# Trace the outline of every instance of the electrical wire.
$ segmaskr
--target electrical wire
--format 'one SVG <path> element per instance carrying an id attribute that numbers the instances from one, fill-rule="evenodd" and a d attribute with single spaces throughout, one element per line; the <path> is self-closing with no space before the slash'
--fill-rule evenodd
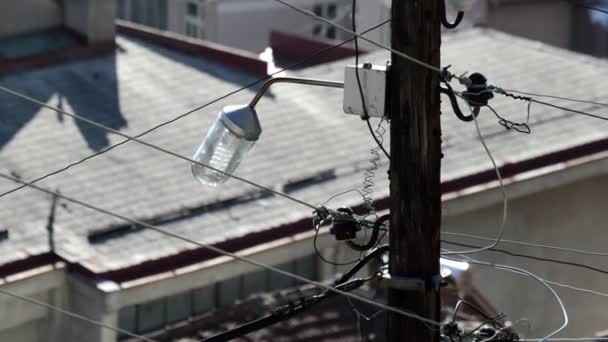
<path id="1" fill-rule="evenodd" d="M 363 119 L 365 120 L 370 133 L 378 146 L 370 150 L 371 157 L 369 161 L 370 165 L 364 170 L 364 176 L 362 193 L 364 205 L 367 210 L 366 216 L 373 216 L 377 218 L 376 209 L 373 203 L 373 195 L 375 183 L 375 175 L 379 167 L 380 157 L 379 151 L 382 150 L 390 161 L 390 156 L 383 146 L 383 136 L 385 132 L 382 126 L 384 118 L 379 122 L 376 132 L 372 129 L 362 86 L 359 73 L 359 50 L 358 39 L 354 35 L 355 59 L 355 75 L 356 79 L 364 115 Z M 356 20 L 357 0 L 352 0 L 352 8 L 351 12 L 352 28 L 355 33 L 357 30 Z"/>
<path id="2" fill-rule="evenodd" d="M 330 20 L 322 17 L 310 11 L 283 0 L 273 0 L 298 12 L 324 22 L 337 28 L 345 32 L 353 35 L 377 47 L 393 53 L 393 54 L 406 60 L 436 72 L 447 79 L 455 78 L 466 85 L 468 79 L 463 76 L 458 76 L 451 73 L 446 70 L 439 68 L 410 56 L 406 54 L 374 41 L 345 27 Z"/>
<path id="3" fill-rule="evenodd" d="M 313 248 L 317 256 L 324 262 L 333 266 L 346 266 L 354 264 L 361 260 L 361 256 L 355 259 L 349 261 L 341 262 L 333 261 L 325 258 L 321 252 L 318 247 L 318 238 L 320 231 L 321 227 L 324 223 L 324 221 L 315 222 L 313 217 L 313 225 L 315 232 L 313 239 Z"/>
<path id="4" fill-rule="evenodd" d="M 527 92 L 511 89 L 505 89 L 503 88 L 504 91 L 513 93 L 517 93 L 530 96 L 551 98 L 563 100 L 580 103 L 591 104 L 601 106 L 608 107 L 608 103 L 604 103 L 586 100 L 575 99 L 561 96 L 552 95 Z"/>
<path id="5" fill-rule="evenodd" d="M 595 256 L 599 256 L 603 257 L 608 256 L 608 252 L 604 252 L 596 251 L 575 249 L 544 244 L 525 242 L 513 240 L 501 239 L 502 244 L 506 243 L 531 247 L 554 250 L 584 255 Z M 479 236 L 461 233 L 458 233 L 446 231 L 447 232 L 441 232 L 441 234 L 451 236 L 461 237 L 480 240 L 490 241 L 494 241 L 496 239 L 492 238 Z"/>
<path id="6" fill-rule="evenodd" d="M 359 48 L 357 36 L 354 36 L 355 60 L 355 75 L 363 110 L 364 114 L 363 118 L 366 122 L 371 135 L 377 144 L 379 149 L 382 150 L 386 157 L 390 160 L 390 155 L 384 147 L 383 144 L 383 133 L 376 137 L 376 134 L 381 127 L 381 125 L 384 119 L 381 120 L 378 126 L 378 128 L 375 133 L 370 122 L 370 117 L 368 112 L 364 94 L 360 78 L 359 71 Z M 356 12 L 357 2 L 356 0 L 352 0 L 352 14 L 351 18 L 353 31 L 356 32 Z M 377 151 L 371 153 L 373 154 L 377 153 Z"/>
<path id="7" fill-rule="evenodd" d="M 596 295 L 601 297 L 608 298 L 608 293 L 593 290 L 585 288 L 578 287 L 562 283 L 549 280 L 545 278 L 542 279 L 549 284 L 553 285 L 567 289 L 577 292 L 588 294 Z M 468 259 L 475 260 L 465 255 L 461 255 L 464 257 Z M 451 251 L 444 248 L 442 249 L 446 251 L 449 252 Z"/>
<path id="8" fill-rule="evenodd" d="M 548 282 L 533 273 L 521 268 L 505 265 L 497 264 L 486 262 L 476 260 L 469 257 L 464 258 L 470 263 L 493 268 L 527 276 L 534 278 L 536 280 L 549 290 L 556 300 L 562 312 L 564 322 L 561 326 L 539 340 L 540 342 L 548 341 L 552 337 L 564 330 L 568 324 L 569 321 L 567 311 L 560 297 L 557 293 L 548 283 Z M 460 262 L 465 261 L 462 259 L 456 259 L 448 257 L 447 259 Z M 456 253 L 451 251 L 450 251 L 450 253 Z"/>
<path id="9" fill-rule="evenodd" d="M 480 307 L 473 303 L 465 299 L 458 296 L 457 297 L 459 300 L 455 306 L 451 323 L 455 323 L 457 319 L 459 309 L 462 307 L 462 304 L 466 304 L 480 314 L 485 318 L 489 320 L 496 320 L 497 318 L 498 317 L 493 318 L 488 316 Z"/>
<path id="10" fill-rule="evenodd" d="M 510 92 L 498 87 L 491 86 L 492 91 L 495 93 L 518 100 L 520 100 L 537 103 L 546 106 L 577 114 L 578 114 L 602 120 L 608 121 L 608 117 L 605 117 L 583 111 L 560 106 L 547 102 L 538 100 L 534 98 L 530 97 L 519 96 L 515 95 Z M 581 102 L 587 103 L 590 101 L 578 101 Z M 604 104 L 594 103 L 597 105 L 602 105 Z M 489 89 L 485 91 L 490 91 Z"/>
<path id="11" fill-rule="evenodd" d="M 507 316 L 503 314 L 500 314 L 494 318 L 490 319 L 489 320 L 478 325 L 478 326 L 462 336 L 462 339 L 471 335 L 472 335 L 483 327 L 489 324 L 496 325 L 494 324 L 499 323 L 501 325 L 498 321 L 505 318 Z M 493 339 L 498 333 L 496 331 L 495 334 L 489 338 L 479 342 L 489 341 Z"/>
<path id="12" fill-rule="evenodd" d="M 606 14 L 608 14 L 608 10 L 601 9 L 596 7 L 588 6 L 590 5 L 580 4 L 576 4 L 576 6 L 592 10 Z"/>
<path id="13" fill-rule="evenodd" d="M 608 337 L 587 337 L 569 338 L 565 337 L 567 338 L 552 338 L 543 340 L 541 339 L 521 339 L 518 341 L 527 342 L 550 341 L 608 341 Z"/>
<path id="14" fill-rule="evenodd" d="M 608 117 L 604 117 L 599 115 L 593 114 L 586 112 L 569 108 L 552 104 L 547 102 L 541 101 L 535 99 L 531 99 L 532 102 L 551 107 L 569 112 L 570 112 L 590 117 L 602 120 L 608 121 Z"/>
<path id="15" fill-rule="evenodd" d="M 371 127 L 370 120 L 359 74 L 359 48 L 357 36 L 353 36 L 354 40 L 355 54 L 355 76 L 364 115 L 363 120 L 365 120 L 372 136 L 378 145 L 378 147 L 370 150 L 372 157 L 369 161 L 370 165 L 364 172 L 364 177 L 362 193 L 364 205 L 368 211 L 367 215 L 375 216 L 376 210 L 373 201 L 373 196 L 375 182 L 374 180 L 380 158 L 378 151 L 379 148 L 383 148 L 377 137 L 375 135 Z M 356 32 L 356 16 L 357 2 L 356 0 L 352 0 L 351 18 L 353 31 Z"/>
<path id="16" fill-rule="evenodd" d="M 136 135 L 135 138 L 139 138 L 152 132 L 160 128 L 175 122 L 190 115 L 195 112 L 203 109 L 242 91 L 250 88 L 276 75 L 288 70 L 305 64 L 317 57 L 331 50 L 340 47 L 350 42 L 355 38 L 351 38 L 341 42 L 341 43 L 324 48 L 317 51 L 311 55 L 275 72 L 250 83 L 244 86 L 208 102 L 176 117 L 168 121 L 163 122 L 143 132 Z M 73 167 L 81 164 L 93 158 L 106 153 L 113 149 L 133 140 L 129 138 L 86 157 L 57 170 L 45 174 L 27 183 L 33 184 L 52 176 L 68 170 Z M 392 20 L 388 19 L 360 33 L 365 34 L 385 25 Z M 22 189 L 28 185 L 22 185 L 0 194 L 0 198 Z"/>
<path id="17" fill-rule="evenodd" d="M 532 102 L 540 104 L 558 109 L 570 112 L 583 115 L 594 118 L 602 120 L 608 121 L 608 117 L 604 117 L 599 115 L 589 113 L 582 111 L 572 109 L 565 107 L 552 104 L 547 102 L 541 101 L 535 99 L 531 99 Z"/>
<path id="18" fill-rule="evenodd" d="M 526 254 L 516 253 L 502 249 L 496 248 L 492 248 L 487 250 L 504 254 L 511 256 L 518 257 L 535 260 L 549 262 L 582 268 L 603 274 L 608 275 L 608 270 L 606 270 L 578 263 L 565 261 L 549 258 L 532 256 Z M 482 248 L 478 246 L 453 241 L 450 241 L 442 239 L 441 242 L 462 247 L 473 248 Z"/>
<path id="19" fill-rule="evenodd" d="M 529 134 L 531 133 L 531 129 L 529 125 L 532 101 L 529 101 L 527 107 L 527 114 L 525 122 L 514 122 L 501 116 L 493 107 L 489 105 L 485 105 L 485 107 L 489 108 L 492 112 L 499 120 L 499 124 L 506 128 L 508 130 L 512 129 L 520 133 Z"/>
<path id="20" fill-rule="evenodd" d="M 62 314 L 69 317 L 86 322 L 93 325 L 114 331 L 124 335 L 139 339 L 143 341 L 152 342 L 158 342 L 155 340 L 151 339 L 144 336 L 138 335 L 122 329 L 114 327 L 73 312 L 59 308 L 59 307 L 33 299 L 29 297 L 20 295 L 17 294 L 2 288 L 0 288 L 0 293 L 33 304 Z"/>
<path id="21" fill-rule="evenodd" d="M 499 244 L 504 234 L 507 220 L 508 218 L 508 198 L 500 171 L 493 156 L 486 143 L 479 126 L 478 120 L 471 107 L 468 107 L 474 119 L 477 134 L 483 147 L 485 150 L 494 168 L 498 180 L 500 184 L 500 188 L 503 201 L 503 209 L 502 216 L 499 228 L 499 232 L 494 242 L 484 247 L 469 250 L 454 252 L 448 252 L 441 255 L 467 254 L 478 253 L 495 247 Z"/>
<path id="22" fill-rule="evenodd" d="M 48 194 L 55 195 L 59 198 L 87 208 L 128 222 L 157 232 L 195 245 L 209 250 L 221 255 L 227 256 L 232 258 L 297 280 L 306 283 L 318 286 L 327 290 L 365 303 L 392 312 L 427 323 L 438 326 L 442 325 L 441 323 L 418 315 L 359 296 L 333 288 L 320 282 L 314 281 L 290 272 L 282 270 L 276 267 L 268 265 L 241 255 L 227 251 L 221 249 L 212 245 L 202 243 L 158 227 L 140 220 L 128 217 L 67 196 L 64 194 L 43 188 L 39 186 L 30 184 L 29 187 Z M 9 180 L 22 184 L 27 184 L 27 182 L 5 174 L 0 173 L 0 177 Z"/>

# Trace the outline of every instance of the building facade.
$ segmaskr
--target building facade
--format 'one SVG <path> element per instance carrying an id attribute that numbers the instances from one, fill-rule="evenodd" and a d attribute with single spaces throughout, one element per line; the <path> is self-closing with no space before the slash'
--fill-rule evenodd
<path id="1" fill-rule="evenodd" d="M 119 0 L 117 14 L 119 18 L 160 29 L 167 30 L 194 38 L 206 40 L 237 48 L 259 53 L 269 46 L 271 31 L 281 31 L 308 35 L 325 39 L 346 39 L 348 35 L 332 26 L 315 20 L 276 2 L 263 0 L 177 0 L 173 1 L 161 0 Z M 318 15 L 346 26 L 350 26 L 351 1 L 345 0 L 320 0 L 316 1 L 298 0 L 293 3 Z"/>

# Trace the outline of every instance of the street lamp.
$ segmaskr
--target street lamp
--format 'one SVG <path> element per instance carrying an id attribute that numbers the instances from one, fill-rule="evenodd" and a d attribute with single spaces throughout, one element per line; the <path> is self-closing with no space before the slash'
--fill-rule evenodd
<path id="1" fill-rule="evenodd" d="M 230 174 L 232 174 L 261 135 L 262 130 L 255 107 L 256 105 L 272 84 L 279 83 L 291 83 L 338 88 L 343 88 L 345 83 L 311 79 L 306 79 L 290 77 L 277 77 L 266 81 L 251 102 L 247 105 L 233 105 L 227 106 L 219 113 L 218 118 L 208 131 L 206 136 L 192 158 L 201 164 L 192 163 L 191 167 L 193 175 L 202 183 L 207 185 L 216 186 L 226 181 Z M 208 165 L 212 168 L 201 165 L 202 164 Z"/>

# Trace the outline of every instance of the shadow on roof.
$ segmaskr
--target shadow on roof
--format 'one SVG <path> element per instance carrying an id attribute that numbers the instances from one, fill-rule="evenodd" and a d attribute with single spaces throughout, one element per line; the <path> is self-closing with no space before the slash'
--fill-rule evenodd
<path id="1" fill-rule="evenodd" d="M 164 46 L 144 41 L 138 38 L 129 37 L 130 41 L 172 61 L 194 69 L 198 72 L 221 81 L 235 85 L 234 90 L 243 87 L 249 87 L 249 91 L 255 93 L 262 87 L 263 80 L 253 85 L 252 83 L 262 78 L 261 76 L 246 72 L 214 61 L 209 58 L 202 56 L 193 54 L 191 55 L 182 51 L 176 51 Z M 272 99 L 276 96 L 271 89 L 264 96 Z M 218 93 L 212 89 L 211 92 L 215 96 L 226 95 Z M 212 98 L 202 100 L 211 102 Z"/>
<path id="2" fill-rule="evenodd" d="M 25 76 L 13 74 L 0 79 L 0 84 L 10 89 L 62 109 L 82 116 L 110 127 L 117 130 L 127 127 L 127 122 L 121 112 L 116 71 L 116 58 L 114 54 L 108 56 L 80 62 L 71 63 L 29 72 Z M 5 93 L 0 93 L 0 151 L 4 148 L 30 121 L 39 114 L 42 108 L 38 105 Z M 89 148 L 94 151 L 98 151 L 110 145 L 109 133 L 82 121 L 74 120 L 59 113 L 55 113 L 56 122 L 50 125 L 50 129 L 60 129 L 75 122 Z"/>

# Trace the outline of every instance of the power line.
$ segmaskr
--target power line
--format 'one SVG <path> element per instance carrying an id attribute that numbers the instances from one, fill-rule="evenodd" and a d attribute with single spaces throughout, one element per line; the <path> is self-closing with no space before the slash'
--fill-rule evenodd
<path id="1" fill-rule="evenodd" d="M 478 123 L 477 116 L 470 107 L 468 107 L 474 120 L 477 134 L 480 141 L 492 164 L 494 168 L 497 178 L 499 181 L 503 204 L 502 216 L 499 228 L 499 233 L 492 243 L 486 246 L 470 250 L 441 253 L 442 255 L 469 254 L 485 251 L 495 247 L 499 244 L 504 234 L 507 220 L 508 218 L 508 198 L 501 173 L 493 156 L 486 143 Z"/>
<path id="2" fill-rule="evenodd" d="M 463 255 L 463 257 L 471 263 L 487 267 L 489 267 L 518 274 L 525 275 L 533 278 L 539 282 L 550 291 L 551 294 L 553 295 L 561 309 L 564 322 L 561 326 L 539 340 L 540 341 L 548 341 L 549 339 L 565 329 L 569 322 L 567 311 L 560 297 L 557 293 L 548 283 L 548 282 L 536 275 L 531 272 L 524 269 L 512 266 L 490 263 L 477 260 Z M 446 258 L 455 261 L 464 261 L 461 259 Z"/>
<path id="3" fill-rule="evenodd" d="M 545 339 L 547 338 L 539 339 L 541 338 L 533 339 L 522 339 L 519 341 L 600 341 L 604 340 L 608 341 L 608 337 L 596 337 L 580 337 L 576 338 L 553 338 Z M 604 293 L 583 288 L 573 286 L 561 283 L 548 280 L 544 278 L 540 278 L 545 282 L 549 284 L 565 288 L 579 292 L 589 293 L 597 295 L 604 297 L 608 297 L 608 293 Z M 463 255 L 464 258 L 475 263 L 479 263 L 479 261 Z M 527 275 L 527 273 L 519 273 L 523 275 Z M 491 263 L 486 263 L 489 265 L 494 265 Z"/>
<path id="4" fill-rule="evenodd" d="M 544 244 L 525 242 L 513 240 L 502 239 L 501 243 L 513 244 L 531 247 L 541 248 L 567 252 L 585 255 L 594 256 L 601 256 L 603 257 L 608 256 L 608 252 L 604 252 L 585 250 L 576 249 L 556 246 Z M 490 241 L 494 241 L 496 239 L 491 238 L 473 235 L 461 233 L 449 232 L 441 232 L 441 234 L 445 235 L 461 237 L 480 240 Z"/>
<path id="5" fill-rule="evenodd" d="M 234 253 L 226 251 L 212 245 L 202 243 L 158 227 L 140 220 L 128 217 L 93 205 L 67 196 L 63 194 L 31 184 L 26 186 L 28 186 L 39 191 L 56 196 L 65 200 L 93 210 L 157 232 L 167 236 L 181 240 L 212 251 L 221 255 L 227 256 L 246 263 L 298 280 L 302 282 L 318 286 L 327 290 L 359 301 L 382 309 L 396 313 L 434 325 L 441 326 L 439 322 L 383 304 L 371 300 L 366 298 L 333 288 L 320 282 L 314 281 L 290 272 L 285 271 L 280 269 Z M 8 175 L 0 173 L 0 178 L 8 179 L 21 184 L 28 184 L 26 182 Z"/>
<path id="6" fill-rule="evenodd" d="M 466 83 L 466 78 L 464 77 L 454 75 L 444 69 L 441 69 L 396 50 L 365 37 L 361 34 L 359 34 L 348 28 L 318 15 L 310 11 L 297 6 L 283 0 L 273 0 L 298 12 L 324 22 L 354 36 L 359 38 L 375 46 L 388 51 L 402 58 L 438 73 L 442 76 L 448 78 L 446 79 L 454 78 L 458 79 L 461 83 Z"/>
<path id="7" fill-rule="evenodd" d="M 509 92 L 538 97 L 543 97 L 563 100 L 580 103 L 591 104 L 595 105 L 608 107 L 608 103 L 604 103 L 587 100 L 576 99 L 567 97 L 553 95 L 528 92 L 510 89 L 503 89 L 504 91 Z"/>
<path id="8" fill-rule="evenodd" d="M 554 338 L 544 339 L 544 341 L 608 341 L 608 337 L 580 337 L 576 338 Z M 519 341 L 534 342 L 543 341 L 543 339 L 519 339 Z"/>
<path id="9" fill-rule="evenodd" d="M 587 294 L 591 294 L 599 296 L 606 298 L 608 298 L 608 293 L 593 290 L 585 288 L 578 287 L 562 283 L 549 280 L 545 278 L 543 278 L 544 281 L 552 285 L 553 285 L 564 288 L 574 291 L 583 293 Z M 471 259 L 465 255 L 462 256 L 469 259 Z M 445 250 L 449 252 L 449 250 L 445 249 L 443 250 Z"/>
<path id="10" fill-rule="evenodd" d="M 606 10 L 595 7 L 594 7 L 587 5 L 581 4 L 577 4 L 577 6 L 592 10 L 606 14 L 608 14 L 608 11 Z"/>
<path id="11" fill-rule="evenodd" d="M 231 96 L 254 86 L 259 83 L 287 70 L 300 66 L 329 51 L 344 45 L 354 40 L 354 36 L 353 38 L 345 40 L 338 44 L 321 49 L 309 56 L 299 61 L 244 86 L 215 99 L 205 104 L 195 108 L 170 120 L 157 125 L 133 137 L 139 138 L 152 132 L 162 127 L 175 122 L 197 111 L 207 107 Z M 117 147 L 123 145 L 133 139 L 129 138 L 95 153 L 52 172 L 48 173 L 29 182 L 28 184 L 33 184 L 52 176 L 63 172 L 73 167 L 81 164 L 93 158 L 106 153 Z M 388 19 L 360 33 L 365 34 L 374 30 L 390 22 L 392 19 Z M 0 198 L 22 189 L 28 185 L 22 185 L 0 194 Z"/>
<path id="12" fill-rule="evenodd" d="M 358 40 L 356 36 L 354 36 L 355 60 L 355 75 L 356 79 L 364 115 L 364 119 L 371 135 L 380 150 L 384 153 L 386 157 L 390 160 L 390 156 L 386 149 L 384 148 L 383 144 L 382 137 L 379 138 L 374 131 L 371 125 L 364 94 L 363 91 L 359 73 L 359 47 Z M 356 14 L 357 0 L 352 0 L 351 19 L 352 28 L 355 33 L 357 31 Z"/>
<path id="13" fill-rule="evenodd" d="M 572 266 L 586 269 L 603 274 L 608 275 L 608 271 L 606 270 L 578 263 L 549 258 L 532 256 L 530 255 L 517 253 L 506 250 L 494 247 L 487 250 L 490 251 L 502 253 L 511 256 L 524 258 L 536 260 L 541 261 L 550 262 L 559 264 Z M 444 243 L 470 248 L 481 248 L 481 247 L 464 243 L 446 240 L 440 240 Z"/>
<path id="14" fill-rule="evenodd" d="M 599 115 L 589 113 L 565 107 L 552 104 L 547 102 L 541 101 L 535 99 L 531 99 L 532 102 L 540 104 L 558 109 L 570 112 L 583 115 L 602 120 L 608 121 L 608 117 L 604 117 Z"/>
<path id="15" fill-rule="evenodd" d="M 89 323 L 93 325 L 114 331 L 122 334 L 149 342 L 158 342 L 154 340 L 144 336 L 138 335 L 125 330 L 108 325 L 103 323 L 78 314 L 60 308 L 28 297 L 17 294 L 2 288 L 0 288 L 0 293 L 24 301 L 28 302 L 32 304 L 37 305 L 73 318 L 79 320 Z"/>
<path id="16" fill-rule="evenodd" d="M 518 100 L 537 103 L 543 105 L 566 111 L 598 119 L 608 121 L 608 117 L 604 117 L 599 115 L 594 114 L 557 105 L 543 101 L 538 100 L 532 97 L 521 96 L 515 95 L 503 89 L 498 87 L 491 86 L 486 90 L 481 92 L 492 91 L 498 94 Z M 576 102 L 581 102 L 588 103 L 589 101 L 581 101 Z M 602 105 L 604 104 L 594 103 L 597 105 Z"/>

